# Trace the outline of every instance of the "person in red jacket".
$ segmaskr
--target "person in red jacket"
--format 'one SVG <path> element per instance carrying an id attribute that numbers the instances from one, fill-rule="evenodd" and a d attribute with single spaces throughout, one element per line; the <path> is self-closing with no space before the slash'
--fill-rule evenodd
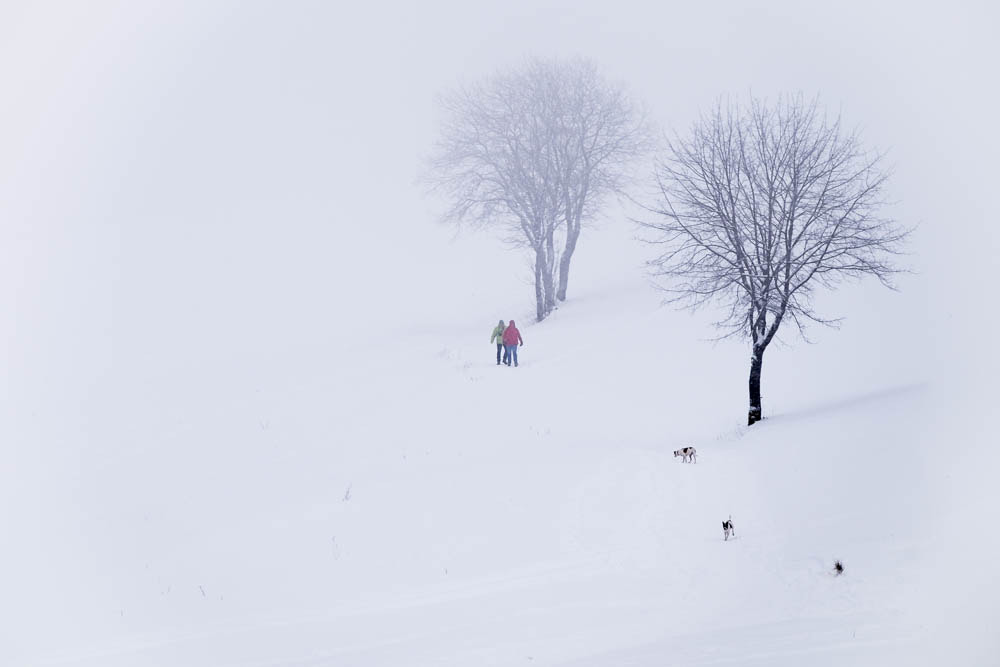
<path id="1" fill-rule="evenodd" d="M 515 326 L 514 320 L 511 320 L 503 333 L 503 340 L 505 348 L 504 363 L 510 367 L 512 360 L 514 366 L 518 367 L 517 352 L 518 345 L 523 345 L 523 340 L 518 329 Z"/>

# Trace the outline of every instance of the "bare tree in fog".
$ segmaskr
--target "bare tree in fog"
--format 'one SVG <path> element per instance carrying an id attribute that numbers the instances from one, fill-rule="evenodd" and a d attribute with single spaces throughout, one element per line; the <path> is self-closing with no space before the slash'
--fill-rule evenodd
<path id="1" fill-rule="evenodd" d="M 909 233 L 883 214 L 887 175 L 880 155 L 864 149 L 856 132 L 845 132 L 838 119 L 828 120 L 815 101 L 807 103 L 800 98 L 779 100 L 774 106 L 755 99 L 746 106 L 722 102 L 696 123 L 689 137 L 672 140 L 656 170 L 658 187 L 653 220 L 640 223 L 654 234 L 647 240 L 664 246 L 663 253 L 649 263 L 671 300 L 694 308 L 713 302 L 725 306 L 725 315 L 717 324 L 729 335 L 746 335 L 752 343 L 749 383 L 749 425 L 762 419 L 760 380 L 764 353 L 785 320 L 792 320 L 800 332 L 809 321 L 835 325 L 836 321 L 822 318 L 812 306 L 816 288 L 835 288 L 844 278 L 873 276 L 887 286 L 897 269 L 892 262 Z"/>
<path id="2" fill-rule="evenodd" d="M 543 320 L 566 296 L 571 262 L 584 222 L 597 215 L 609 195 L 623 190 L 627 169 L 646 148 L 650 139 L 643 119 L 620 85 L 607 82 L 589 60 L 532 60 L 522 66 L 455 89 L 439 98 L 444 117 L 440 135 L 425 179 L 450 202 L 444 219 L 501 229 L 505 241 L 533 252 L 537 320 Z"/>

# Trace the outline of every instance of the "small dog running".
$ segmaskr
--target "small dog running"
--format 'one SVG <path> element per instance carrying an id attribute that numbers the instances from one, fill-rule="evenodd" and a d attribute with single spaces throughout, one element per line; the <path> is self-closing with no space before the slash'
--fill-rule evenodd
<path id="1" fill-rule="evenodd" d="M 729 519 L 722 522 L 723 530 L 724 528 L 724 540 L 727 542 L 730 536 L 735 537 L 735 532 L 733 523 L 730 515 Z"/>
<path id="2" fill-rule="evenodd" d="M 686 447 L 674 451 L 673 454 L 675 458 L 681 455 L 682 459 L 682 462 L 692 462 L 696 463 L 696 449 L 693 447 Z"/>

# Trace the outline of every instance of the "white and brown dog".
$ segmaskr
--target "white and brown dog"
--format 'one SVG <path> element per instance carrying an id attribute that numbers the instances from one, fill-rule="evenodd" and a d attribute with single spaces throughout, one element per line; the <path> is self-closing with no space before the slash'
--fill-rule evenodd
<path id="1" fill-rule="evenodd" d="M 729 537 L 731 536 L 735 537 L 735 532 L 733 523 L 730 515 L 729 519 L 722 522 L 722 524 L 724 531 L 724 540 L 728 541 Z"/>
<path id="2" fill-rule="evenodd" d="M 674 457 L 682 456 L 682 462 L 692 462 L 696 463 L 696 449 L 693 447 L 685 447 L 680 449 L 673 452 Z"/>

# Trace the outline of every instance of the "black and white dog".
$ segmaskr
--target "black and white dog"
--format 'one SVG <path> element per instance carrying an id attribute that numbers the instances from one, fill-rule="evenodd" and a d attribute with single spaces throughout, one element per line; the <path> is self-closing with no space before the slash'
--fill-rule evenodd
<path id="1" fill-rule="evenodd" d="M 682 462 L 696 462 L 696 449 L 693 447 L 685 447 L 678 450 L 673 451 L 674 457 L 682 456 Z"/>
<path id="2" fill-rule="evenodd" d="M 727 542 L 731 535 L 735 538 L 735 532 L 733 523 L 730 515 L 729 519 L 722 522 L 722 524 L 724 531 L 724 538 Z"/>

